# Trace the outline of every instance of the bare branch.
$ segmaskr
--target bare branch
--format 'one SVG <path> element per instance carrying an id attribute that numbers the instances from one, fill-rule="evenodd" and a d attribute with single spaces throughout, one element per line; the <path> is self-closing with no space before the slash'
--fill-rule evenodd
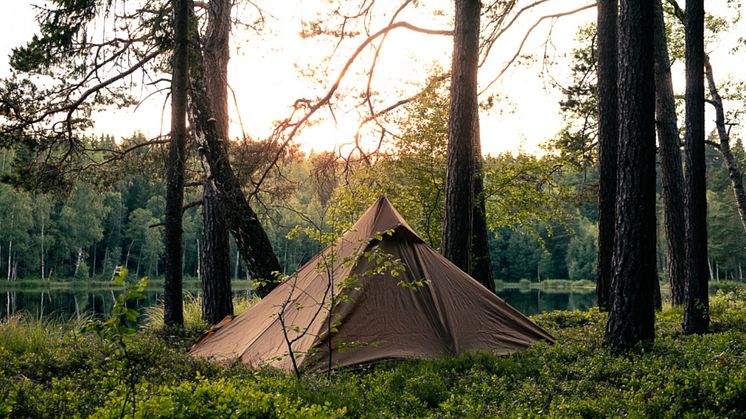
<path id="1" fill-rule="evenodd" d="M 551 19 L 555 19 L 577 13 L 591 8 L 596 7 L 596 3 L 593 3 L 565 12 L 542 16 L 528 29 L 513 57 L 509 60 L 496 77 L 491 80 L 478 94 L 480 95 L 484 93 L 500 79 L 505 72 L 515 61 L 520 55 L 526 42 L 533 30 L 537 28 L 544 20 Z"/>
<path id="2" fill-rule="evenodd" d="M 402 28 L 423 34 L 451 36 L 453 32 L 450 30 L 440 30 L 424 28 L 416 26 L 404 21 L 400 21 L 389 25 L 376 32 L 363 41 L 349 58 L 337 77 L 335 81 L 328 90 L 326 95 L 311 105 L 310 99 L 299 99 L 295 102 L 291 115 L 279 123 L 272 135 L 273 141 L 279 141 L 287 129 L 290 132 L 285 136 L 277 150 L 273 163 L 268 166 L 260 177 L 257 184 L 260 185 L 268 175 L 278 160 L 287 145 L 292 141 L 295 136 L 308 122 L 313 115 L 321 108 L 328 104 L 339 87 L 347 72 L 362 51 L 376 39 L 381 36 L 395 29 Z M 308 109 L 302 117 L 298 121 L 293 121 L 294 116 L 298 110 L 308 105 Z M 255 195 L 260 191 L 257 185 L 251 195 Z"/>
<path id="3" fill-rule="evenodd" d="M 182 213 L 185 212 L 190 209 L 195 207 L 202 206 L 203 204 L 203 200 L 201 199 L 187 204 L 182 207 Z"/>

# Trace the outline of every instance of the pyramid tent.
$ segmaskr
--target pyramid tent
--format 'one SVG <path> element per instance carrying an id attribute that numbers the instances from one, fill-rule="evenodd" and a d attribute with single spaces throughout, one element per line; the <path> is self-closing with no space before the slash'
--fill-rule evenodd
<path id="1" fill-rule="evenodd" d="M 254 367 L 267 365 L 290 371 L 295 363 L 300 370 L 312 371 L 340 367 L 391 359 L 432 358 L 477 351 L 507 354 L 527 347 L 541 340 L 553 342 L 553 337 L 458 268 L 423 242 L 383 196 L 373 204 L 347 233 L 288 278 L 258 303 L 230 321 L 224 321 L 196 343 L 191 351 L 193 355 L 231 362 L 239 361 Z"/>

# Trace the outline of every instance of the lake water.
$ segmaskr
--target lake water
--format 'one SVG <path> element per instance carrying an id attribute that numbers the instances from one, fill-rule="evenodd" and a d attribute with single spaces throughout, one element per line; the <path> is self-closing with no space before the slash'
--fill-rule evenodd
<path id="1" fill-rule="evenodd" d="M 41 316 L 45 318 L 55 315 L 66 317 L 87 313 L 92 313 L 100 315 L 109 313 L 116 299 L 116 291 L 107 289 L 90 289 L 80 288 L 72 289 L 30 290 L 19 288 L 17 289 L 0 289 L 0 318 L 21 311 L 30 313 L 37 317 Z M 515 308 L 528 315 L 555 310 L 586 310 L 595 305 L 595 294 L 593 290 L 567 291 L 531 289 L 501 289 L 497 294 Z M 155 304 L 161 299 L 162 291 L 155 289 L 151 289 L 146 292 L 146 298 L 135 303 L 137 307 L 142 308 Z M 246 295 L 248 291 L 236 291 L 236 294 Z M 197 289 L 191 289 L 192 294 L 197 294 Z"/>

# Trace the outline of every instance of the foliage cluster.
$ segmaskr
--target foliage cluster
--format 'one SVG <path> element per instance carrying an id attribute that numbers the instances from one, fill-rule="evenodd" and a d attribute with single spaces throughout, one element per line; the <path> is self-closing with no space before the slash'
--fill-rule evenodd
<path id="1" fill-rule="evenodd" d="M 498 417 L 535 416 L 566 417 L 743 417 L 742 407 L 746 400 L 746 290 L 739 288 L 727 293 L 720 292 L 711 300 L 712 332 L 704 335 L 683 335 L 680 331 L 681 311 L 668 308 L 658 315 L 656 342 L 641 344 L 624 354 L 612 354 L 602 345 L 605 314 L 596 311 L 550 312 L 533 318 L 557 338 L 557 345 L 542 344 L 508 356 L 473 354 L 438 360 L 382 363 L 353 370 L 337 371 L 330 377 L 307 375 L 299 380 L 271 370 L 252 371 L 238 365 L 223 366 L 188 357 L 182 350 L 170 348 L 160 337 L 143 330 L 128 341 L 128 353 L 136 362 L 138 378 L 133 405 L 136 417 L 200 417 L 217 415 L 235 417 Z M 99 339 L 76 332 L 77 325 L 61 323 L 38 324 L 34 319 L 15 317 L 0 322 L 0 415 L 13 417 L 80 416 L 119 416 L 126 391 L 124 385 L 102 360 L 105 347 Z M 24 342 L 8 337 L 25 335 L 28 330 L 38 330 Z"/>

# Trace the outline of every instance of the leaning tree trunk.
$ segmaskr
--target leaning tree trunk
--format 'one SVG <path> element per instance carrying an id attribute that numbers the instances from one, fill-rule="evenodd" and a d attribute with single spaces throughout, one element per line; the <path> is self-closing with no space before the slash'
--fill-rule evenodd
<path id="1" fill-rule="evenodd" d="M 709 57 L 705 54 L 705 72 L 708 88 L 711 98 L 711 103 L 715 109 L 716 115 L 716 128 L 719 139 L 719 144 L 718 148 L 723 156 L 728 172 L 735 198 L 740 219 L 743 227 L 746 229 L 746 193 L 744 192 L 743 177 L 730 147 L 730 138 L 728 129 L 726 128 L 724 111 L 722 99 L 717 88 L 714 77 L 712 67 L 709 61 Z"/>
<path id="2" fill-rule="evenodd" d="M 686 5 L 685 25 L 686 105 L 686 156 L 687 238 L 686 245 L 688 265 L 687 274 L 687 287 L 683 328 L 686 333 L 703 333 L 707 331 L 709 324 L 707 233 L 706 219 L 707 211 L 706 194 L 705 139 L 704 80 L 704 0 L 687 0 Z"/>
<path id="3" fill-rule="evenodd" d="M 202 260 L 203 271 L 202 282 L 203 299 L 202 304 L 202 318 L 209 323 L 213 324 L 218 322 L 226 316 L 233 314 L 232 295 L 229 271 L 230 257 L 229 235 L 217 194 L 211 182 L 205 180 L 203 191 L 203 239 L 204 245 L 199 256 Z M 204 47 L 205 85 L 207 95 L 211 98 L 212 114 L 216 121 L 215 126 L 219 138 L 229 138 L 229 122 L 227 92 L 227 66 L 229 59 L 229 49 L 230 17 L 232 4 L 232 0 L 211 0 L 208 4 L 208 20 L 207 33 Z M 227 156 L 228 141 L 222 143 Z"/>
<path id="4" fill-rule="evenodd" d="M 614 240 L 614 230 L 617 164 L 617 73 L 617 26 L 618 0 L 598 0 L 597 34 L 598 39 L 597 56 L 597 98 L 599 129 L 599 149 L 598 161 L 599 179 L 598 202 L 598 241 L 597 272 L 597 302 L 600 310 L 608 310 L 610 306 L 610 294 L 612 274 L 612 260 Z"/>
<path id="5" fill-rule="evenodd" d="M 612 261 L 612 300 L 606 330 L 606 341 L 614 348 L 620 350 L 629 348 L 642 340 L 654 340 L 655 300 L 655 286 L 657 282 L 656 248 L 655 167 L 655 110 L 653 54 L 653 2 L 646 0 L 622 0 L 619 24 L 619 53 L 618 61 L 619 113 L 618 172 L 614 250 Z"/>
<path id="6" fill-rule="evenodd" d="M 478 130 L 477 79 L 479 44 L 479 21 L 481 4 L 479 0 L 455 0 L 455 23 L 450 94 L 450 106 L 448 130 L 446 190 L 441 251 L 444 256 L 465 272 L 470 272 L 473 227 L 474 193 L 474 138 Z"/>
<path id="7" fill-rule="evenodd" d="M 191 0 L 173 0 L 174 36 L 174 48 L 172 66 L 171 99 L 171 131 L 166 178 L 166 200 L 164 238 L 166 252 L 165 258 L 164 305 L 164 327 L 183 327 L 183 311 L 182 278 L 183 272 L 182 215 L 185 163 L 187 95 L 189 60 L 188 28 L 192 7 Z"/>
<path id="8" fill-rule="evenodd" d="M 206 92 L 202 52 L 198 39 L 195 35 L 194 63 L 191 67 L 191 86 L 189 100 L 190 114 L 195 137 L 201 157 L 203 169 L 208 180 L 214 186 L 226 223 L 236 242 L 247 267 L 249 275 L 260 283 L 267 284 L 258 288 L 258 293 L 263 296 L 274 288 L 277 273 L 281 271 L 281 267 L 267 235 L 253 210 L 247 201 L 240 184 L 231 166 L 223 143 L 228 140 L 218 134 L 217 121 L 212 114 L 211 98 Z"/>
<path id="9" fill-rule="evenodd" d="M 654 30 L 655 44 L 655 72 L 657 128 L 659 144 L 659 157 L 661 168 L 662 195 L 664 207 L 664 221 L 666 234 L 668 279 L 671 291 L 671 302 L 675 307 L 684 304 L 686 267 L 685 245 L 686 241 L 684 191 L 684 177 L 682 167 L 680 141 L 671 75 L 670 64 L 661 0 L 655 0 L 655 26 Z"/>

